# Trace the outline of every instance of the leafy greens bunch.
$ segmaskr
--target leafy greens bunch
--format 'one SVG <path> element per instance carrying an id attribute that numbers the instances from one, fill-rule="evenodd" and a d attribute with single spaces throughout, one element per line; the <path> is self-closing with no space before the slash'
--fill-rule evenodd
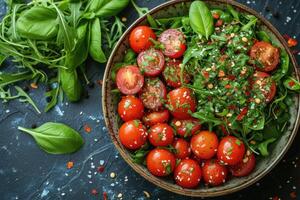
<path id="1" fill-rule="evenodd" d="M 79 76 L 82 74 L 86 82 L 89 82 L 85 74 L 84 64 L 89 55 L 96 61 L 100 63 L 106 63 L 106 53 L 110 51 L 103 51 L 102 47 L 112 48 L 123 32 L 124 25 L 116 15 L 128 5 L 129 0 L 65 0 L 61 1 L 41 0 L 33 1 L 27 4 L 21 1 L 15 1 L 11 0 L 7 2 L 8 4 L 8 11 L 0 24 L 0 63 L 9 58 L 20 66 L 7 70 L 10 72 L 0 72 L 0 98 L 6 101 L 16 98 L 25 92 L 20 88 L 17 89 L 18 94 L 13 96 L 10 91 L 11 85 L 24 80 L 33 80 L 35 83 L 40 81 L 52 85 L 51 89 L 45 94 L 50 100 L 45 109 L 46 112 L 56 105 L 59 95 L 63 92 L 70 101 L 78 101 L 82 93 L 82 84 Z M 37 109 L 30 97 L 27 94 L 26 101 L 30 103 Z"/>

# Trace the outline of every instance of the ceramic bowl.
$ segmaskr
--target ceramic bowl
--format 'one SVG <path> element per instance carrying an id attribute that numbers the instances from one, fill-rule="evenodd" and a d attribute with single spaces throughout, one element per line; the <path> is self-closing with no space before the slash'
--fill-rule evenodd
<path id="1" fill-rule="evenodd" d="M 122 36 L 112 52 L 107 64 L 103 80 L 102 99 L 103 111 L 106 124 L 113 143 L 124 159 L 133 169 L 147 180 L 158 186 L 170 191 L 180 194 L 190 196 L 208 197 L 224 195 L 238 191 L 251 185 L 256 182 L 268 173 L 281 159 L 291 145 L 294 138 L 297 133 L 299 122 L 299 96 L 295 96 L 295 104 L 290 109 L 292 116 L 290 120 L 290 125 L 288 129 L 277 142 L 271 145 L 271 152 L 269 156 L 258 161 L 255 170 L 248 176 L 240 178 L 232 178 L 223 185 L 216 187 L 205 187 L 202 183 L 198 188 L 192 189 L 185 189 L 175 184 L 172 178 L 159 178 L 154 176 L 149 173 L 145 166 L 134 163 L 130 156 L 130 152 L 124 148 L 120 142 L 118 135 L 118 129 L 121 122 L 117 120 L 118 118 L 116 98 L 111 91 L 116 87 L 114 83 L 111 79 L 112 68 L 115 63 L 122 61 L 125 51 L 129 48 L 129 44 L 128 40 L 129 34 L 133 28 L 139 25 L 147 24 L 146 16 L 143 16 L 135 21 Z M 293 70 L 298 81 L 299 77 L 297 73 L 297 64 L 295 59 L 281 35 L 266 19 L 253 10 L 237 2 L 229 0 L 212 0 L 210 1 L 205 1 L 208 5 L 222 8 L 229 4 L 231 5 L 240 12 L 248 13 L 254 15 L 259 19 L 259 23 L 262 29 L 266 31 L 271 36 L 272 40 L 280 44 L 280 48 L 284 49 L 288 52 Z M 169 1 L 156 7 L 149 12 L 155 18 L 163 18 L 187 15 L 191 1 L 183 0 L 178 0 L 174 1 Z"/>

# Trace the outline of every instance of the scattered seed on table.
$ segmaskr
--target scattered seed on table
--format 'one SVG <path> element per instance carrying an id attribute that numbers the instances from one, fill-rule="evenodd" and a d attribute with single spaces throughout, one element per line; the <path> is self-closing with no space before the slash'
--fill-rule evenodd
<path id="1" fill-rule="evenodd" d="M 150 198 L 151 197 L 149 193 L 147 191 L 143 191 L 144 194 L 146 198 Z"/>
<path id="2" fill-rule="evenodd" d="M 110 176 L 112 179 L 116 177 L 116 173 L 115 172 L 111 172 L 110 175 Z"/>
<path id="3" fill-rule="evenodd" d="M 116 196 L 119 198 L 122 198 L 123 194 L 122 196 L 122 193 L 120 193 Z"/>
<path id="4" fill-rule="evenodd" d="M 30 84 L 31 88 L 36 89 L 38 88 L 38 85 L 36 83 L 32 83 Z"/>

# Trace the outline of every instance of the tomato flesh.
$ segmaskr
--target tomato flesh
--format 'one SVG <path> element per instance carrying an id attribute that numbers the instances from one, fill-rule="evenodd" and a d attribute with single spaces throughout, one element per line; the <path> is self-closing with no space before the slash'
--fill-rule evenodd
<path id="1" fill-rule="evenodd" d="M 145 76 L 148 76 L 153 77 L 158 75 L 163 71 L 165 62 L 164 56 L 161 51 L 157 50 L 151 48 L 147 50 L 142 52 L 138 55 L 137 62 L 138 65 Z"/>
<path id="2" fill-rule="evenodd" d="M 168 29 L 163 32 L 158 39 L 158 40 L 164 47 L 163 51 L 164 55 L 165 55 L 171 58 L 176 58 L 174 59 L 181 57 L 184 53 L 186 49 L 186 43 L 184 34 L 180 31 L 176 29 Z"/>
<path id="3" fill-rule="evenodd" d="M 174 141 L 172 146 L 175 148 L 176 152 L 175 154 L 176 158 L 180 159 L 184 159 L 189 157 L 191 154 L 191 150 L 189 142 L 188 142 L 185 140 L 181 138 L 176 138 Z"/>
<path id="4" fill-rule="evenodd" d="M 169 151 L 165 149 L 160 148 L 156 148 L 156 149 L 151 150 L 148 154 L 146 158 L 146 164 L 149 171 L 153 175 L 162 177 L 163 176 L 167 176 L 172 173 L 174 169 L 176 164 L 176 160 L 174 155 Z"/>
<path id="5" fill-rule="evenodd" d="M 116 83 L 118 88 L 122 93 L 126 95 L 130 95 L 135 94 L 140 91 L 144 84 L 144 77 L 137 66 L 125 66 L 118 70 L 116 77 Z"/>
<path id="6" fill-rule="evenodd" d="M 143 117 L 144 113 L 144 107 L 142 102 L 140 99 L 130 95 L 122 98 L 118 105 L 118 112 L 120 116 L 123 121 L 128 121 L 136 119 L 140 119 Z"/>
<path id="7" fill-rule="evenodd" d="M 230 166 L 230 172 L 231 172 L 233 176 L 240 177 L 246 176 L 250 174 L 254 169 L 256 164 L 256 160 L 254 154 L 249 151 L 251 150 L 247 150 L 245 155 L 242 161 L 236 165 Z"/>
<path id="8" fill-rule="evenodd" d="M 201 129 L 201 125 L 199 120 L 194 118 L 189 119 L 185 120 L 182 120 L 174 118 L 171 123 L 171 124 L 175 130 L 177 134 L 181 136 L 182 137 L 189 137 L 193 135 L 198 131 Z"/>
<path id="9" fill-rule="evenodd" d="M 146 80 L 144 86 L 141 91 L 140 96 L 141 99 L 145 107 L 148 109 L 156 111 L 160 109 L 163 105 L 166 99 L 166 95 L 167 91 L 165 86 L 162 81 L 158 78 L 149 78 L 147 79 Z"/>
<path id="10" fill-rule="evenodd" d="M 160 123 L 153 126 L 149 129 L 149 142 L 154 146 L 167 146 L 173 143 L 174 137 L 174 132 L 172 128 L 172 127 L 165 123 Z"/>
<path id="11" fill-rule="evenodd" d="M 192 90 L 182 87 L 173 90 L 168 93 L 167 97 L 167 106 L 173 116 L 178 119 L 190 119 L 191 117 L 190 113 L 192 113 L 196 111 L 196 100 L 192 91 Z"/>
<path id="12" fill-rule="evenodd" d="M 200 132 L 192 137 L 191 142 L 191 147 L 192 151 L 195 155 L 201 159 L 209 159 L 213 157 L 217 152 L 218 145 L 219 143 L 217 135 L 215 133 L 208 131 L 200 131 Z"/>
<path id="13" fill-rule="evenodd" d="M 140 148 L 146 143 L 148 134 L 146 129 L 141 122 L 142 121 L 136 120 L 132 120 L 127 122 L 126 122 L 120 127 L 119 132 L 119 137 L 122 144 L 123 145 L 128 149 L 133 150 L 139 149 Z"/>
<path id="14" fill-rule="evenodd" d="M 174 175 L 176 183 L 177 184 L 182 187 L 187 188 L 194 188 L 199 185 L 201 178 L 201 173 L 202 175 L 201 169 L 198 163 L 195 161 L 191 159 L 184 159 L 179 163 L 174 172 Z"/>
<path id="15" fill-rule="evenodd" d="M 203 166 L 202 167 L 202 176 L 205 183 L 210 185 L 213 186 L 217 186 L 222 184 L 226 182 L 228 171 L 226 167 L 226 166 L 219 164 L 216 160 L 212 159 L 213 160 L 207 160 L 205 161 Z"/>
<path id="16" fill-rule="evenodd" d="M 252 90 L 254 93 L 257 93 L 257 96 L 262 96 L 258 94 L 263 94 L 265 102 L 268 103 L 272 101 L 276 94 L 276 85 L 275 81 L 271 79 L 270 75 L 264 72 L 256 71 L 254 75 L 254 81 L 253 85 Z"/>
<path id="17" fill-rule="evenodd" d="M 243 142 L 237 138 L 233 136 L 227 136 L 223 138 L 222 139 L 219 144 L 217 152 L 217 157 L 220 162 L 225 165 L 235 165 L 242 161 L 243 158 L 245 153 L 245 146 Z"/>
<path id="18" fill-rule="evenodd" d="M 260 70 L 267 72 L 274 70 L 277 66 L 280 60 L 279 49 L 273 46 L 269 43 L 264 41 L 258 41 L 260 42 L 256 42 L 252 47 L 250 51 L 250 57 L 255 60 L 257 60 L 260 64 L 261 62 L 262 67 L 256 67 Z"/>
<path id="19" fill-rule="evenodd" d="M 181 71 L 181 61 L 175 60 L 176 61 L 172 60 L 168 62 L 167 61 L 165 68 L 163 72 L 163 76 L 168 86 L 172 87 L 177 88 L 181 86 L 181 75 L 180 77 Z M 183 74 L 183 79 L 184 83 L 188 83 L 190 80 L 190 78 L 188 74 L 186 73 Z"/>
<path id="20" fill-rule="evenodd" d="M 163 110 L 161 111 L 157 111 L 151 112 L 145 115 L 144 114 L 143 120 L 144 124 L 148 126 L 152 126 L 158 123 L 166 123 L 169 119 L 169 111 L 167 110 Z"/>
<path id="21" fill-rule="evenodd" d="M 129 39 L 129 43 L 131 48 L 137 53 L 139 53 L 143 51 L 148 49 L 149 47 L 153 45 L 153 44 L 150 39 L 151 38 L 154 40 L 156 40 L 156 36 L 154 32 L 150 27 L 146 26 L 139 26 L 135 28 L 134 28 L 130 34 Z"/>

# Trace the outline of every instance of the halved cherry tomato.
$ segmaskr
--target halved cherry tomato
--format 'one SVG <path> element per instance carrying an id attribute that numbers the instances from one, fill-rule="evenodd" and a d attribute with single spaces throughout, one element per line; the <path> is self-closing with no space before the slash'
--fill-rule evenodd
<path id="1" fill-rule="evenodd" d="M 213 186 L 217 186 L 222 184 L 226 182 L 226 180 L 228 172 L 227 168 L 223 165 L 220 164 L 214 159 L 210 160 L 207 160 L 205 161 L 203 166 L 202 167 L 202 175 L 205 183 Z"/>
<path id="2" fill-rule="evenodd" d="M 201 159 L 209 159 L 213 157 L 217 152 L 219 142 L 218 139 L 217 135 L 213 132 L 207 131 L 200 131 L 200 132 L 192 137 L 191 142 L 191 147 L 192 151 L 195 155 Z"/>
<path id="3" fill-rule="evenodd" d="M 182 187 L 187 188 L 195 188 L 199 183 L 201 179 L 201 173 L 202 175 L 201 169 L 198 163 L 195 161 L 191 159 L 184 159 L 179 163 L 174 172 L 174 177 L 177 184 Z"/>
<path id="4" fill-rule="evenodd" d="M 144 82 L 144 77 L 137 66 L 133 66 L 129 65 L 129 66 L 122 67 L 122 68 L 118 70 L 116 77 L 116 83 L 118 88 L 123 94 L 130 95 L 135 94 L 140 91 L 143 86 Z"/>
<path id="5" fill-rule="evenodd" d="M 271 101 L 274 97 L 276 93 L 276 84 L 274 80 L 273 81 L 270 75 L 264 72 L 256 71 L 253 76 L 254 76 L 254 82 L 252 88 L 252 90 L 254 93 L 258 93 L 263 94 L 267 103 Z M 258 94 L 257 96 L 262 96 Z M 261 98 L 260 100 L 262 100 Z"/>
<path id="6" fill-rule="evenodd" d="M 140 99 L 130 95 L 131 96 L 127 96 L 123 97 L 122 98 L 118 105 L 118 112 L 120 116 L 123 121 L 128 121 L 136 119 L 140 119 L 143 117 L 144 111 L 144 107 L 142 102 Z"/>
<path id="7" fill-rule="evenodd" d="M 230 166 L 230 168 L 229 169 L 233 176 L 240 177 L 246 176 L 250 174 L 253 170 L 254 169 L 256 164 L 256 160 L 254 154 L 249 150 L 247 150 L 245 155 L 242 161 L 236 165 Z"/>
<path id="8" fill-rule="evenodd" d="M 119 137 L 122 144 L 127 148 L 133 150 L 139 149 L 140 148 L 146 143 L 148 134 L 146 129 L 143 125 L 140 120 L 132 120 L 127 122 L 126 122 L 120 127 L 119 132 Z"/>
<path id="9" fill-rule="evenodd" d="M 181 136 L 182 137 L 189 137 L 193 135 L 198 131 L 201 129 L 201 125 L 199 120 L 194 118 L 189 119 L 185 120 L 182 120 L 174 118 L 171 122 L 171 124 L 175 130 L 177 134 Z"/>
<path id="10" fill-rule="evenodd" d="M 220 141 L 219 146 L 217 152 L 217 157 L 220 162 L 225 165 L 235 165 L 242 161 L 243 158 L 245 153 L 245 146 L 243 142 L 239 139 L 233 136 L 226 136 Z"/>
<path id="11" fill-rule="evenodd" d="M 137 62 L 138 65 L 145 76 L 151 76 L 151 77 L 159 75 L 163 70 L 164 68 L 165 61 L 164 56 L 161 51 L 160 51 L 152 48 L 142 52 L 138 55 Z"/>
<path id="12" fill-rule="evenodd" d="M 178 119 L 190 119 L 191 117 L 190 113 L 192 113 L 196 111 L 196 100 L 194 96 L 193 91 L 187 88 L 183 87 L 172 90 L 168 93 L 167 98 L 167 106 L 173 116 Z"/>
<path id="13" fill-rule="evenodd" d="M 144 86 L 142 89 L 140 95 L 140 97 L 145 107 L 148 109 L 156 111 L 160 109 L 163 105 L 166 100 L 166 95 L 167 91 L 165 86 L 162 81 L 158 78 L 149 78 L 145 80 L 145 82 Z"/>
<path id="14" fill-rule="evenodd" d="M 176 163 L 176 159 L 174 155 L 169 151 L 165 149 L 160 148 L 156 148 L 156 149 L 151 150 L 148 154 L 146 158 L 146 164 L 148 169 L 150 173 L 156 176 L 167 176 L 172 173 L 175 167 Z"/>
<path id="15" fill-rule="evenodd" d="M 134 28 L 130 34 L 129 39 L 130 47 L 137 53 L 139 53 L 143 51 L 148 49 L 149 47 L 153 45 L 153 43 L 148 39 L 153 38 L 151 39 L 156 40 L 156 36 L 154 32 L 150 27 L 146 26 L 139 26 L 135 28 Z"/>
<path id="16" fill-rule="evenodd" d="M 158 123 L 160 124 L 153 125 L 149 130 L 149 142 L 154 146 L 167 146 L 173 143 L 174 137 L 174 132 L 172 128 L 172 127 L 165 123 Z"/>
<path id="17" fill-rule="evenodd" d="M 251 58 L 256 60 L 262 64 L 263 65 L 262 68 L 258 66 L 257 67 L 259 70 L 267 72 L 274 70 L 277 66 L 279 62 L 279 49 L 273 46 L 269 43 L 264 41 L 258 41 L 260 42 L 256 42 L 252 47 L 250 51 L 250 56 Z"/>
<path id="18" fill-rule="evenodd" d="M 158 41 L 163 44 L 164 47 L 163 51 L 164 55 L 165 55 L 171 58 L 177 58 L 181 57 L 184 53 L 186 49 L 186 43 L 184 34 L 180 31 L 176 29 L 170 29 L 166 30 L 159 36 Z"/>
<path id="19" fill-rule="evenodd" d="M 180 77 L 181 71 L 181 65 L 180 67 L 181 61 L 177 60 L 172 60 L 168 62 L 167 61 L 165 68 L 163 72 L 163 76 L 167 84 L 167 85 L 172 87 L 177 88 L 181 86 L 181 81 Z M 190 80 L 190 78 L 188 74 L 186 73 L 183 74 L 184 83 L 188 83 Z"/>
<path id="20" fill-rule="evenodd" d="M 166 123 L 169 119 L 169 111 L 167 110 L 163 110 L 161 111 L 157 111 L 151 112 L 145 115 L 144 114 L 143 120 L 144 124 L 148 126 L 152 126 L 158 123 Z"/>
<path id="21" fill-rule="evenodd" d="M 191 150 L 189 142 L 188 142 L 185 140 L 181 138 L 176 138 L 174 141 L 172 146 L 176 149 L 176 153 L 175 154 L 176 158 L 182 159 L 187 158 L 191 155 Z"/>

